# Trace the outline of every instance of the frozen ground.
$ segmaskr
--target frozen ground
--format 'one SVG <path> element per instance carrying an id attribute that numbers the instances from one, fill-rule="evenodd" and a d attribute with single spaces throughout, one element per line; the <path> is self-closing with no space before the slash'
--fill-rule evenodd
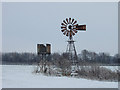
<path id="1" fill-rule="evenodd" d="M 100 81 L 90 80 L 79 78 L 80 79 L 69 77 L 57 77 L 49 76 L 45 76 L 41 74 L 33 74 L 32 71 L 33 71 L 35 66 L 15 65 L 3 65 L 2 68 L 2 88 L 118 88 L 118 83 L 116 82 L 106 82 Z"/>

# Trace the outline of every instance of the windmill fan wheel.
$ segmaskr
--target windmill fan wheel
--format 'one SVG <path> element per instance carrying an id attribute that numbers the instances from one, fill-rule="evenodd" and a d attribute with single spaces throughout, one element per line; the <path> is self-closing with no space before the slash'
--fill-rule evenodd
<path id="1" fill-rule="evenodd" d="M 77 33 L 76 26 L 78 25 L 76 20 L 69 18 L 67 18 L 64 20 L 63 21 L 61 24 L 61 31 L 62 31 L 64 35 L 72 37 L 73 36 Z"/>

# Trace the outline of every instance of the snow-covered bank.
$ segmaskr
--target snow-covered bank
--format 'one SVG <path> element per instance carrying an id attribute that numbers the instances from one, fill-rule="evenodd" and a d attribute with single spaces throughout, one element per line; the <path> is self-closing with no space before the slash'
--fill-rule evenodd
<path id="1" fill-rule="evenodd" d="M 2 87 L 5 88 L 118 88 L 118 83 L 116 82 L 106 82 L 100 81 L 90 80 L 79 78 L 80 79 L 69 77 L 57 77 L 49 76 L 45 76 L 41 74 L 33 74 L 32 71 L 33 71 L 35 66 L 23 65 L 3 65 L 2 70 Z"/>

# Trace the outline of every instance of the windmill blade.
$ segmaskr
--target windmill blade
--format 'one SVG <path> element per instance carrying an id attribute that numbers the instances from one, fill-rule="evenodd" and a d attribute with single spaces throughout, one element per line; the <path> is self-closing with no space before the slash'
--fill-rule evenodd
<path id="1" fill-rule="evenodd" d="M 74 37 L 75 34 L 72 30 L 71 32 Z"/>
<path id="2" fill-rule="evenodd" d="M 74 19 L 72 19 L 72 23 L 71 24 L 74 22 Z"/>
<path id="3" fill-rule="evenodd" d="M 72 37 L 72 32 L 70 30 L 70 37 Z"/>
<path id="4" fill-rule="evenodd" d="M 78 22 L 76 21 L 73 23 L 73 25 Z"/>
<path id="5" fill-rule="evenodd" d="M 65 28 L 65 29 L 67 28 L 62 26 L 61 29 Z"/>
<path id="6" fill-rule="evenodd" d="M 76 32 L 78 31 L 74 30 L 73 29 L 74 33 L 78 33 Z"/>
<path id="7" fill-rule="evenodd" d="M 66 36 L 70 35 L 69 34 L 69 32 L 67 32 Z"/>
<path id="8" fill-rule="evenodd" d="M 76 33 L 73 33 L 73 37 L 75 34 Z"/>
<path id="9" fill-rule="evenodd" d="M 65 20 L 62 21 L 67 25 L 67 22 L 66 24 Z"/>
<path id="10" fill-rule="evenodd" d="M 65 35 L 67 31 L 66 30 L 63 34 Z"/>
<path id="11" fill-rule="evenodd" d="M 77 24 L 73 26 L 78 26 L 78 24 Z"/>
<path id="12" fill-rule="evenodd" d="M 60 30 L 63 32 L 67 29 L 62 29 L 64 30 Z"/>
<path id="13" fill-rule="evenodd" d="M 71 18 L 69 18 L 69 24 L 71 24 Z"/>
<path id="14" fill-rule="evenodd" d="M 60 24 L 65 26 L 67 26 L 63 23 Z"/>
<path id="15" fill-rule="evenodd" d="M 66 18 L 67 24 L 70 24 L 68 22 L 68 18 Z"/>

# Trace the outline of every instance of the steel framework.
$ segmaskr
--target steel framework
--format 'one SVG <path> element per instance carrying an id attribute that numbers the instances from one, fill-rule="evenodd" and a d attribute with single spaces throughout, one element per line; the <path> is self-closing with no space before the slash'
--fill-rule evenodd
<path id="1" fill-rule="evenodd" d="M 76 51 L 74 42 L 75 42 L 72 37 L 72 39 L 68 38 L 70 39 L 66 42 L 68 42 L 67 46 L 66 53 L 68 53 L 69 57 L 68 55 L 70 61 L 71 61 L 74 66 L 78 61 L 77 60 L 77 52 Z"/>

